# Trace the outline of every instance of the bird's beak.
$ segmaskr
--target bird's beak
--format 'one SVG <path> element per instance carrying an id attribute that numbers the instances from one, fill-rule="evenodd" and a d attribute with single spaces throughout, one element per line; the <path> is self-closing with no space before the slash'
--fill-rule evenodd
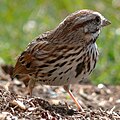
<path id="1" fill-rule="evenodd" d="M 106 19 L 105 18 L 102 22 L 102 27 L 106 26 L 112 23 L 108 20 Z"/>

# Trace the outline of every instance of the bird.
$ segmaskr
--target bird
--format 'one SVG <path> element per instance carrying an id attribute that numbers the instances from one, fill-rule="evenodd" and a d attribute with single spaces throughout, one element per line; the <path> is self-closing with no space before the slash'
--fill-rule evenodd
<path id="1" fill-rule="evenodd" d="M 13 72 L 13 77 L 17 76 L 18 75 L 28 75 L 30 79 L 28 83 L 29 94 L 32 95 L 32 91 L 35 86 L 40 84 L 42 85 L 59 86 L 63 86 L 64 90 L 68 93 L 73 100 L 80 111 L 84 111 L 84 110 L 73 94 L 70 89 L 70 85 L 74 84 L 78 84 L 78 82 L 87 78 L 96 66 L 96 63 L 98 59 L 99 54 L 97 46 L 96 41 L 103 27 L 108 25 L 112 23 L 111 22 L 98 12 L 93 10 L 83 9 L 84 10 L 79 10 L 69 15 L 55 28 L 38 36 L 30 42 L 26 48 L 17 59 Z"/>

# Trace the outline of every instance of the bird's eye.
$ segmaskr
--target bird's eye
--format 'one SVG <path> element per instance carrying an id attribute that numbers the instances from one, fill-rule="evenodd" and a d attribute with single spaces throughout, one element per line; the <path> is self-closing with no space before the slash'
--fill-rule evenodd
<path id="1" fill-rule="evenodd" d="M 101 20 L 99 16 L 96 16 L 95 21 L 98 23 L 100 23 Z"/>

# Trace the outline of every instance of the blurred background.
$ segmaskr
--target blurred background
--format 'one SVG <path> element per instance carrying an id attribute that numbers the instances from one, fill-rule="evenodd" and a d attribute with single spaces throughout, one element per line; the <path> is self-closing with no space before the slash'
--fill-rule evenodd
<path id="1" fill-rule="evenodd" d="M 97 84 L 103 82 L 101 83 L 110 84 L 116 84 L 120 83 L 120 28 L 120 0 L 13 0 L 0 0 L 0 63 L 9 64 L 14 65 L 16 61 L 17 56 L 23 51 L 30 41 L 40 34 L 47 31 L 52 29 L 58 25 L 67 15 L 77 10 L 84 9 L 90 9 L 98 11 L 111 21 L 111 25 L 103 29 L 101 34 L 97 42 L 99 49 L 100 54 L 98 63 L 97 64 L 96 68 L 90 77 L 93 83 Z"/>

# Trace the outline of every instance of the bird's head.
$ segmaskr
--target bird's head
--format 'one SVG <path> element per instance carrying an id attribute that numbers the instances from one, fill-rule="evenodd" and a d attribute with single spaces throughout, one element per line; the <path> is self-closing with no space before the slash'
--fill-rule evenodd
<path id="1" fill-rule="evenodd" d="M 96 38 L 97 38 L 100 32 L 101 28 L 110 24 L 110 21 L 109 21 L 103 16 L 98 12 L 90 10 L 80 10 L 78 11 L 73 13 L 66 17 L 60 24 L 57 28 L 58 31 L 59 29 L 59 34 L 60 34 L 64 37 L 68 39 L 68 37 L 70 41 L 70 36 L 72 41 L 72 38 L 76 37 L 76 41 L 78 39 L 83 39 L 85 38 L 81 38 L 86 35 L 92 36 Z"/>

